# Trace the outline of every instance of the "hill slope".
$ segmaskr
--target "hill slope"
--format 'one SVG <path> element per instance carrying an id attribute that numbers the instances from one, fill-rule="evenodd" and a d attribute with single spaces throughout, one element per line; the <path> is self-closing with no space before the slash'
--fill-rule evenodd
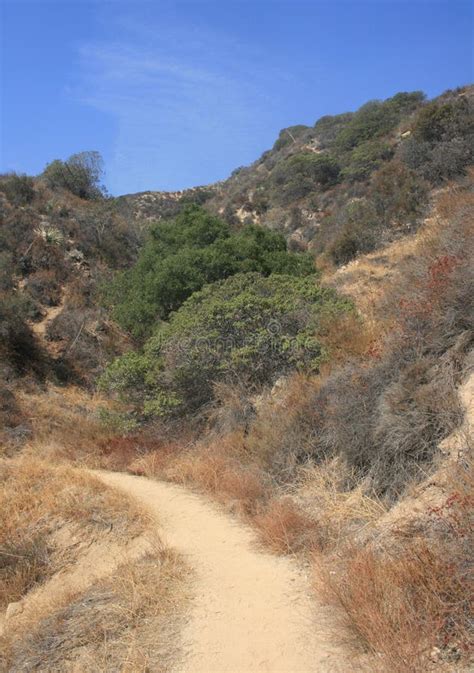
<path id="1" fill-rule="evenodd" d="M 346 236 L 345 249 L 335 260 L 345 262 L 351 257 L 416 228 L 418 219 L 425 208 L 430 188 L 463 172 L 464 167 L 473 162 L 472 147 L 474 143 L 473 114 L 474 87 L 465 87 L 445 93 L 427 104 L 421 92 L 400 93 L 384 101 L 369 101 L 357 111 L 319 119 L 312 128 L 301 125 L 283 129 L 273 147 L 250 166 L 236 169 L 228 179 L 215 185 L 174 193 L 149 192 L 122 197 L 136 217 L 159 218 L 175 214 L 179 204 L 195 200 L 237 226 L 244 222 L 253 222 L 284 232 L 295 247 L 309 247 L 317 252 L 327 250 L 342 237 Z"/>

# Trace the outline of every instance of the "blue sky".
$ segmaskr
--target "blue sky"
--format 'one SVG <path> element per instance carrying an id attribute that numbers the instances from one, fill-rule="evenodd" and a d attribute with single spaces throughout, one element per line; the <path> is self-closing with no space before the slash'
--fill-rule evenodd
<path id="1" fill-rule="evenodd" d="M 108 189 L 114 194 L 156 189 L 178 189 L 226 178 L 234 168 L 250 163 L 273 144 L 280 129 L 293 124 L 313 124 L 320 116 L 353 109 L 370 99 L 387 97 L 401 90 L 422 89 L 430 96 L 473 80 L 472 3 L 459 0 L 333 0 L 329 2 L 293 0 L 252 0 L 123 2 L 119 0 L 3 0 L 1 19 L 1 124 L 0 169 L 37 174 L 50 160 L 88 149 L 100 150 L 106 162 Z"/>

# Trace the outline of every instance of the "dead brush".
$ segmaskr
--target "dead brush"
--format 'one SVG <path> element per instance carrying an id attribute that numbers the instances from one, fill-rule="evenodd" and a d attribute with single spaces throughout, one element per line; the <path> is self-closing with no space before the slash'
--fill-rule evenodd
<path id="1" fill-rule="evenodd" d="M 241 513 L 247 515 L 256 511 L 258 504 L 267 497 L 268 487 L 268 479 L 256 463 L 244 462 L 239 454 L 242 449 L 240 443 L 242 437 L 238 434 L 219 439 L 209 444 L 204 444 L 190 449 L 176 456 L 165 471 L 167 478 L 176 482 L 196 487 L 228 507 Z"/>
<path id="2" fill-rule="evenodd" d="M 252 522 L 256 527 L 263 544 L 275 552 L 286 554 L 307 553 L 319 548 L 321 544 L 321 534 L 319 524 L 290 497 L 279 497 L 270 501 L 263 510 L 253 516 Z"/>
<path id="3" fill-rule="evenodd" d="M 98 412 L 105 404 L 104 400 L 92 396 L 85 391 L 72 386 L 60 387 L 50 385 L 45 389 L 17 391 L 18 403 L 23 413 L 31 422 L 32 438 L 25 448 L 27 454 L 48 457 L 54 462 L 63 461 L 86 462 L 86 458 L 94 453 L 97 442 L 106 437 L 111 437 L 113 433 L 100 422 Z"/>
<path id="4" fill-rule="evenodd" d="M 5 606 L 10 602 L 18 600 L 35 585 L 43 581 L 73 560 L 67 550 L 58 546 L 56 533 L 65 527 L 72 531 L 76 542 L 87 542 L 106 530 L 120 537 L 132 530 L 134 535 L 143 531 L 147 524 L 146 516 L 120 492 L 107 488 L 96 477 L 69 467 L 54 467 L 36 458 L 25 456 L 19 459 L 0 462 L 0 477 L 3 487 L 0 494 L 0 605 Z"/>
<path id="5" fill-rule="evenodd" d="M 387 505 L 374 492 L 369 479 L 360 480 L 341 457 L 337 457 L 302 466 L 299 471 L 292 496 L 309 515 L 318 522 L 320 538 L 320 548 L 330 552 L 336 550 L 351 538 L 364 536 L 371 528 L 387 511 Z"/>
<path id="6" fill-rule="evenodd" d="M 466 632 L 466 580 L 463 569 L 453 565 L 448 549 L 434 550 L 424 541 L 407 544 L 395 557 L 388 557 L 368 549 L 346 551 L 343 569 L 334 569 L 335 565 L 328 566 L 317 563 L 318 589 L 341 613 L 345 629 L 354 636 L 355 643 L 378 657 L 377 670 L 389 673 L 425 673 L 433 647 L 450 648 L 455 661 L 465 656 L 468 644 Z"/>
<path id="7" fill-rule="evenodd" d="M 348 312 L 337 316 L 323 316 L 318 327 L 318 338 L 330 355 L 331 368 L 339 362 L 346 362 L 349 358 L 364 357 L 373 357 L 374 353 L 379 351 L 382 345 L 382 321 L 367 320 L 363 321 L 355 312 Z"/>
<path id="8" fill-rule="evenodd" d="M 285 383 L 280 392 L 275 395 L 268 394 L 260 402 L 257 415 L 251 426 L 245 441 L 249 456 L 267 472 L 277 483 L 288 483 L 295 475 L 299 461 L 310 450 L 311 438 L 314 431 L 315 418 L 311 413 L 311 400 L 320 385 L 320 377 L 308 377 L 301 374 L 294 374 Z"/>
<path id="9" fill-rule="evenodd" d="M 425 532 L 423 537 L 402 536 L 381 548 L 371 544 L 360 546 L 349 544 L 339 550 L 338 557 L 325 558 L 315 557 L 315 573 L 317 589 L 338 611 L 347 632 L 353 635 L 355 645 L 363 648 L 378 658 L 373 670 L 382 673 L 425 673 L 434 661 L 460 665 L 467 662 L 472 646 L 472 548 L 474 537 L 472 521 L 472 496 L 473 468 L 457 465 L 450 474 L 447 486 L 447 493 L 440 505 L 429 509 L 425 517 Z"/>
<path id="10" fill-rule="evenodd" d="M 72 595 L 66 604 L 58 606 L 52 613 L 6 642 L 8 673 L 18 673 L 25 670 L 74 672 L 95 673 L 118 670 L 124 673 L 136 673 L 151 670 L 159 672 L 169 671 L 180 650 L 180 630 L 189 594 L 187 583 L 190 571 L 181 558 L 158 543 L 138 561 L 129 560 L 122 563 L 111 577 L 98 581 L 83 593 Z"/>

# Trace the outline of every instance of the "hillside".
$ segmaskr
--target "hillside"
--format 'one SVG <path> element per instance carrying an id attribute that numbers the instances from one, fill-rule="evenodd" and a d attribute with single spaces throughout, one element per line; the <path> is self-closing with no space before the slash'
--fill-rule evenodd
<path id="1" fill-rule="evenodd" d="M 400 93 L 384 101 L 370 101 L 356 111 L 321 118 L 311 127 L 300 125 L 283 129 L 273 147 L 250 166 L 236 169 L 228 179 L 214 185 L 173 193 L 150 192 L 123 197 L 137 218 L 151 219 L 176 215 L 178 204 L 195 200 L 236 226 L 250 221 L 283 232 L 295 249 L 308 248 L 316 252 L 330 251 L 335 263 L 346 263 L 350 258 L 415 229 L 427 206 L 430 189 L 459 174 L 472 161 L 473 131 L 472 123 L 474 87 L 464 87 L 427 102 L 421 92 Z"/>
<path id="2" fill-rule="evenodd" d="M 189 656 L 204 669 L 210 660 L 230 668 L 237 651 L 231 633 L 244 633 L 252 610 L 260 611 L 245 651 L 248 673 L 278 665 L 263 633 L 278 626 L 266 607 L 273 606 L 285 631 L 280 644 L 286 661 L 298 661 L 295 644 L 304 631 L 308 652 L 317 651 L 319 671 L 335 665 L 363 673 L 462 673 L 470 668 L 472 625 L 468 588 L 472 547 L 473 464 L 472 459 L 474 317 L 474 87 L 462 87 L 428 102 L 420 92 L 398 94 L 384 101 L 371 101 L 358 110 L 283 130 L 271 151 L 219 184 L 173 193 L 149 192 L 112 198 L 102 188 L 102 164 L 97 153 L 87 152 L 51 162 L 40 176 L 0 175 L 0 461 L 4 488 L 0 535 L 0 607 L 5 610 L 0 639 L 8 671 L 52 671 L 67 661 L 66 671 L 126 670 L 171 672 Z M 165 544 L 156 538 L 157 518 L 164 515 Z M 294 617 L 302 613 L 308 623 L 293 631 Z M 241 554 L 256 571 L 233 563 Z M 267 582 L 268 571 L 279 576 L 274 586 Z M 94 469 L 130 475 L 91 474 Z M 266 552 L 249 547 L 254 537 Z"/>

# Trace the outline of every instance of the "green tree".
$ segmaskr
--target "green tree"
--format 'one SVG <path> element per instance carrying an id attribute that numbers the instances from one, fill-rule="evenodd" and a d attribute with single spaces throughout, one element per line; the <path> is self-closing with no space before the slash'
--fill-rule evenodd
<path id="1" fill-rule="evenodd" d="M 242 272 L 257 272 L 267 275 L 274 273 L 284 273 L 296 275 L 306 275 L 315 272 L 313 259 L 308 255 L 291 253 L 286 250 L 286 242 L 282 235 L 254 225 L 249 225 L 233 234 L 228 225 L 197 206 L 189 206 L 173 221 L 159 223 L 153 226 L 148 242 L 144 246 L 135 267 L 118 275 L 106 292 L 115 317 L 121 325 L 138 339 L 149 335 L 158 321 L 167 319 L 171 312 L 177 310 L 188 297 L 206 284 Z"/>

